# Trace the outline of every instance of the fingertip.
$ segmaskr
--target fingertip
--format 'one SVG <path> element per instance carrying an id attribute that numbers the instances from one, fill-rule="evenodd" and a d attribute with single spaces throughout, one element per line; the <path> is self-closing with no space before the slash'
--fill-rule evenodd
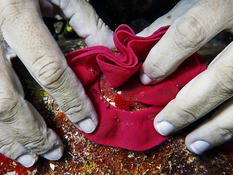
<path id="1" fill-rule="evenodd" d="M 200 155 L 208 149 L 210 148 L 210 144 L 209 143 L 205 141 L 200 140 L 198 141 L 197 141 L 193 143 L 188 147 L 190 151 L 198 155 Z"/>
<path id="2" fill-rule="evenodd" d="M 66 111 L 66 114 L 69 119 L 79 130 L 84 132 L 86 133 L 90 133 L 94 132 L 98 124 L 97 114 L 95 110 L 93 105 L 91 103 L 90 99 L 85 97 L 82 100 L 84 103 L 83 107 L 77 111 L 77 109 L 73 110 L 75 111 L 69 111 L 73 113 L 72 114 L 68 114 Z"/>
<path id="3" fill-rule="evenodd" d="M 87 118 L 86 118 L 78 122 L 76 122 L 78 123 L 74 125 L 78 127 L 77 128 L 84 132 L 89 134 L 90 133 L 94 132 L 97 126 L 97 122 L 91 118 L 89 117 Z"/>
<path id="4" fill-rule="evenodd" d="M 50 135 L 53 135 L 54 139 L 54 140 L 49 143 L 52 143 L 53 144 L 51 148 L 46 152 L 43 154 L 41 156 L 49 160 L 58 160 L 62 157 L 64 150 L 64 146 L 61 139 L 55 134 L 55 132 L 50 129 L 49 130 L 52 134 Z"/>
<path id="5" fill-rule="evenodd" d="M 42 155 L 43 157 L 49 160 L 58 160 L 62 157 L 64 150 L 63 146 L 59 146 L 59 147 L 54 148 L 46 153 Z"/>
<path id="6" fill-rule="evenodd" d="M 35 154 L 25 154 L 20 156 L 15 160 L 25 167 L 28 168 L 32 167 L 36 162 L 37 162 L 38 158 Z"/>
<path id="7" fill-rule="evenodd" d="M 152 81 L 152 80 L 149 76 L 144 73 L 141 73 L 140 76 L 140 82 L 141 80 L 142 84 L 147 85 L 151 83 Z"/>
<path id="8" fill-rule="evenodd" d="M 80 114 L 76 114 L 78 115 L 76 117 L 72 116 L 74 117 L 69 117 L 72 123 L 80 130 L 84 132 L 89 134 L 95 131 L 96 128 L 98 124 L 97 115 L 92 105 L 90 103 L 88 111 L 89 109 L 89 111 L 90 112 L 86 113 L 86 117 L 82 117 L 80 120 Z"/>
<path id="9" fill-rule="evenodd" d="M 206 151 L 212 147 L 210 143 L 210 142 L 207 141 L 203 139 L 199 138 L 198 139 L 193 137 L 192 134 L 190 134 L 186 137 L 185 142 L 186 146 L 189 151 L 195 154 L 200 155 L 204 153 Z"/>
<path id="10" fill-rule="evenodd" d="M 154 119 L 154 127 L 157 132 L 161 135 L 163 136 L 167 136 L 176 131 L 177 131 L 177 127 L 174 125 L 173 121 L 169 120 L 169 118 L 171 115 L 169 110 L 167 111 L 166 109 L 167 105 L 161 112 L 157 114 L 157 115 Z"/>
<path id="11" fill-rule="evenodd" d="M 143 85 L 150 85 L 154 84 L 152 85 L 156 84 L 164 79 L 164 77 L 153 77 L 153 78 L 149 75 L 146 73 L 145 72 L 143 69 L 145 69 L 144 67 L 142 70 L 141 68 L 140 75 L 140 80 Z M 146 64 L 145 62 L 144 64 Z"/>
<path id="12" fill-rule="evenodd" d="M 175 126 L 169 122 L 166 121 L 158 122 L 155 121 L 154 123 L 154 127 L 159 134 L 163 136 L 167 136 L 175 131 Z"/>

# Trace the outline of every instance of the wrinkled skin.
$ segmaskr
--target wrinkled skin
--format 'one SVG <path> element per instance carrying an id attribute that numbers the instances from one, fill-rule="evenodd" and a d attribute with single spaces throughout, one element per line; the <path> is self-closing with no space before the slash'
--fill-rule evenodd
<path id="1" fill-rule="evenodd" d="M 6 56 L 12 49 L 22 61 L 35 79 L 56 101 L 74 124 L 80 129 L 88 133 L 93 132 L 97 124 L 96 114 L 80 83 L 67 65 L 63 55 L 41 19 L 42 14 L 53 16 L 54 5 L 61 9 L 78 35 L 84 38 L 89 46 L 98 45 L 103 45 L 113 48 L 112 33 L 96 14 L 90 5 L 83 0 L 6 0 L 1 0 L 0 7 L 0 24 L 1 36 L 0 59 L 0 126 L 0 152 L 10 158 L 16 160 L 27 167 L 33 166 L 39 155 L 51 160 L 57 160 L 62 156 L 63 146 L 60 140 L 52 130 L 47 128 L 45 123 L 39 113 L 25 100 L 22 88 L 7 60 Z M 189 150 L 197 154 L 201 153 L 232 138 L 233 122 L 233 106 L 232 102 L 233 82 L 233 45 L 232 43 L 220 53 L 209 66 L 207 70 L 194 79 L 182 89 L 175 99 L 170 102 L 154 121 L 155 128 L 161 135 L 167 135 L 181 129 L 202 117 L 217 106 L 222 104 L 209 121 L 205 123 L 188 135 L 186 139 L 186 144 Z M 233 2 L 229 0 L 181 0 L 170 12 L 159 18 L 150 26 L 137 35 L 146 36 L 151 34 L 160 27 L 166 25 L 171 25 L 170 29 L 154 48 L 150 52 L 142 69 L 141 80 L 144 85 L 160 81 L 173 72 L 179 64 L 222 30 L 232 30 L 233 24 Z"/>
<path id="2" fill-rule="evenodd" d="M 83 37 L 89 46 L 96 45 L 105 45 L 109 47 L 113 47 L 112 32 L 96 14 L 92 7 L 83 0 L 53 0 L 49 1 L 27 0 L 1 0 L 0 7 L 0 82 L 0 152 L 6 156 L 17 161 L 26 167 L 32 166 L 37 160 L 39 155 L 50 160 L 57 160 L 63 155 L 63 144 L 56 134 L 50 129 L 46 127 L 44 120 L 32 105 L 24 99 L 24 93 L 19 81 L 6 58 L 7 55 L 14 53 L 19 57 L 34 78 L 56 101 L 59 105 L 61 109 L 75 125 L 81 130 L 87 133 L 93 132 L 97 125 L 96 114 L 91 103 L 86 95 L 82 86 L 69 67 L 68 67 L 64 57 L 56 42 L 50 34 L 41 17 L 43 12 L 46 15 L 53 15 L 54 6 L 58 7 L 69 20 L 71 25 L 79 36 Z"/>
<path id="3" fill-rule="evenodd" d="M 183 128 L 204 116 L 213 109 L 220 105 L 220 106 L 209 120 L 190 133 L 186 138 L 186 145 L 189 150 L 197 154 L 201 154 L 205 151 L 211 148 L 221 144 L 226 141 L 232 139 L 233 129 L 233 99 L 231 98 L 233 94 L 233 43 L 231 42 L 212 62 L 205 71 L 188 83 L 178 94 L 175 99 L 170 102 L 157 116 L 154 121 L 155 128 L 160 134 L 165 136 L 175 132 Z M 154 48 L 152 48 L 143 66 L 141 76 L 141 80 L 143 84 L 149 84 L 159 82 L 170 74 L 188 57 L 221 31 L 225 30 L 232 31 L 233 23 L 233 1 L 229 0 L 181 0 L 170 12 L 159 18 L 152 24 L 137 35 L 146 36 L 151 34 L 160 27 L 166 25 L 172 25 L 167 32 Z"/>

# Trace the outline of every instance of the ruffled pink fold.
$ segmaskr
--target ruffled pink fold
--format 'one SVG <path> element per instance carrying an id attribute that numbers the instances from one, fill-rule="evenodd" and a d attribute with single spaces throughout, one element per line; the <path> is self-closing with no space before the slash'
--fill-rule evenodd
<path id="1" fill-rule="evenodd" d="M 126 25 L 121 25 L 116 30 L 114 36 L 114 41 L 117 51 L 116 53 L 106 47 L 100 46 L 92 47 L 74 51 L 67 55 L 67 62 L 84 86 L 97 112 L 98 116 L 99 124 L 95 132 L 91 134 L 87 134 L 83 133 L 87 138 L 97 143 L 139 151 L 147 150 L 157 145 L 167 139 L 156 132 L 153 125 L 153 119 L 165 106 L 170 101 L 174 98 L 181 88 L 197 75 L 206 69 L 206 65 L 201 62 L 199 54 L 194 54 L 183 63 L 179 67 L 173 74 L 161 82 L 155 85 L 145 86 L 140 83 L 139 78 L 139 70 L 142 64 L 152 47 L 158 42 L 168 29 L 168 27 L 163 27 L 156 31 L 150 37 L 142 37 L 136 36 L 132 29 Z M 107 79 L 105 85 L 107 90 L 114 88 L 121 90 L 121 95 L 124 99 L 141 104 L 148 107 L 142 110 L 133 111 L 121 109 L 115 106 L 110 105 L 104 96 L 101 81 L 103 77 Z"/>

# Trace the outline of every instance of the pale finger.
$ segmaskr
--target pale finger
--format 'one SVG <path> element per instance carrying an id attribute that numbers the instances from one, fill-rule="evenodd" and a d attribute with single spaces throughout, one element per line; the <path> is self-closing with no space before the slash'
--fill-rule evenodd
<path id="1" fill-rule="evenodd" d="M 152 34 L 161 27 L 171 25 L 175 20 L 181 16 L 197 2 L 199 0 L 182 0 L 178 2 L 175 7 L 170 10 L 169 12 L 155 20 L 151 25 L 147 27 L 142 31 L 136 35 L 144 37 L 149 36 Z"/>
<path id="2" fill-rule="evenodd" d="M 232 9 L 233 5 L 233 1 L 213 0 L 214 1 L 204 0 L 200 0 L 193 6 L 183 15 L 176 20 L 171 26 L 161 40 L 152 48 L 143 65 L 142 70 L 141 80 L 143 84 L 148 84 L 160 81 L 162 80 L 176 70 L 177 67 L 187 58 L 195 52 L 208 41 L 212 38 L 218 33 L 224 29 L 232 27 L 232 20 L 233 13 Z"/>
<path id="3" fill-rule="evenodd" d="M 183 128 L 186 126 L 202 117 L 222 103 L 233 96 L 233 58 L 233 43 L 231 43 L 224 51 L 217 56 L 213 62 L 209 65 L 208 69 L 189 82 L 177 95 L 175 99 L 170 102 L 156 117 L 154 121 L 154 125 L 156 129 L 159 133 L 163 135 L 167 135 L 178 130 Z"/>
<path id="4" fill-rule="evenodd" d="M 1 28 L 4 37 L 7 42 L 16 52 L 19 57 L 32 75 L 37 81 L 56 101 L 62 110 L 76 126 L 83 131 L 88 133 L 93 132 L 97 125 L 96 113 L 95 113 L 94 109 L 81 84 L 74 74 L 68 66 L 62 53 L 57 44 L 49 32 L 42 20 L 38 11 L 38 2 L 31 0 L 27 0 L 25 1 L 21 1 L 17 4 L 9 4 L 7 7 L 11 9 L 2 13 L 2 23 Z M 0 3 L 0 8 L 3 6 Z"/>
<path id="5" fill-rule="evenodd" d="M 78 35 L 81 37 L 85 38 L 85 40 L 88 46 L 102 45 L 106 46 L 110 48 L 114 48 L 115 46 L 113 42 L 113 33 L 109 28 L 96 13 L 92 6 L 84 0 L 49 0 L 53 3 L 60 7 L 63 12 L 68 19 L 70 20 L 70 24 Z"/>
<path id="6" fill-rule="evenodd" d="M 9 158 L 13 160 L 15 160 L 21 164 L 26 167 L 30 167 L 34 165 L 38 158 L 38 156 L 34 153 L 33 153 L 18 142 L 16 141 L 14 135 L 13 137 L 11 130 L 10 132 L 9 128 L 2 124 L 0 124 L 0 153 Z"/>
<path id="7" fill-rule="evenodd" d="M 213 114 L 212 118 L 195 130 L 189 134 L 186 138 L 186 144 L 188 149 L 192 152 L 197 154 L 201 154 L 205 151 L 210 149 L 216 146 L 218 146 L 231 139 L 232 139 L 233 133 L 233 99 L 231 99 Z"/>
<path id="8" fill-rule="evenodd" d="M 19 153 L 24 146 L 24 150 L 28 150 L 31 156 L 35 154 L 36 155 L 42 155 L 47 158 L 53 160 L 57 160 L 62 156 L 63 150 L 63 144 L 59 138 L 51 129 L 47 129 L 46 125 L 43 119 L 40 115 L 31 104 L 25 101 L 22 91 L 22 87 L 19 85 L 19 81 L 15 75 L 13 71 L 9 66 L 4 58 L 4 53 L 2 47 L 0 50 L 0 82 L 1 80 L 0 89 L 0 120 L 1 130 L 8 128 L 1 135 L 2 140 L 1 144 L 3 148 L 2 153 L 7 154 L 3 151 L 8 147 L 12 147 L 13 150 L 8 150 L 8 152 L 12 152 Z M 56 153 L 51 155 L 51 151 Z M 21 152 L 23 155 L 27 152 Z M 9 139 L 6 138 L 9 136 Z M 3 134 L 7 134 L 6 136 Z M 36 156 L 33 157 L 36 158 Z"/>

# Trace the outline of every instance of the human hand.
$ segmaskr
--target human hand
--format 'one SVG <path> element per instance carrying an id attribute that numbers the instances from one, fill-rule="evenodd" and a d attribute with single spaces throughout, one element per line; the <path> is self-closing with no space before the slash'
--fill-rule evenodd
<path id="1" fill-rule="evenodd" d="M 68 66 L 62 53 L 54 39 L 53 39 L 41 18 L 39 0 L 1 0 L 0 7 L 0 29 L 2 34 L 0 37 L 0 135 L 0 152 L 6 156 L 17 161 L 26 167 L 32 166 L 36 161 L 39 155 L 50 160 L 57 160 L 62 156 L 63 150 L 63 145 L 60 139 L 51 129 L 47 129 L 46 125 L 43 119 L 33 106 L 25 100 L 23 90 L 18 79 L 8 63 L 5 56 L 6 52 L 5 41 L 13 49 L 35 79 L 55 100 L 66 115 L 79 129 L 87 133 L 93 132 L 97 125 L 96 114 L 92 105 L 85 93 L 81 84 Z M 71 25 L 79 35 L 85 38 L 88 45 L 92 45 L 101 44 L 111 46 L 112 40 L 112 32 L 98 17 L 92 7 L 83 0 L 55 0 L 50 1 L 61 8 L 64 13 L 70 20 Z M 53 8 L 52 4 L 47 1 L 41 1 L 44 7 Z"/>
<path id="2" fill-rule="evenodd" d="M 165 136 L 175 132 L 183 128 L 204 116 L 213 109 L 222 104 L 218 110 L 213 114 L 212 118 L 190 133 L 186 138 L 186 145 L 189 150 L 197 154 L 201 154 L 205 151 L 218 145 L 232 138 L 233 130 L 233 99 L 231 98 L 233 95 L 233 43 L 230 43 L 212 62 L 207 69 L 188 83 L 177 95 L 156 117 L 154 121 L 154 127 L 160 134 Z M 144 84 L 149 84 L 159 82 L 176 70 L 177 67 L 187 58 L 195 52 L 202 46 L 221 31 L 226 30 L 232 31 L 233 25 L 233 1 L 227 0 L 181 0 L 170 12 L 156 20 L 153 24 L 138 34 L 140 36 L 145 36 L 151 34 L 160 27 L 166 25 L 171 25 L 164 37 L 152 48 L 142 68 L 141 81 Z"/>

